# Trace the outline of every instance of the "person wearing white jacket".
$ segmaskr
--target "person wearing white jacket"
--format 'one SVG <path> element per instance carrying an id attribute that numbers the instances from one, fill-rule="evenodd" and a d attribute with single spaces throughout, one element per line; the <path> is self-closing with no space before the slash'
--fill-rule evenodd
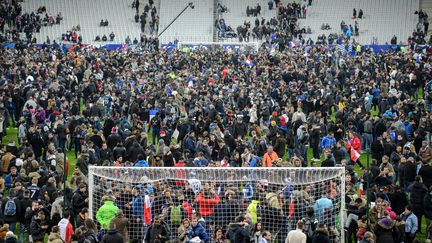
<path id="1" fill-rule="evenodd" d="M 289 232 L 285 241 L 285 243 L 306 243 L 307 237 L 305 233 L 303 233 L 303 223 L 301 220 L 297 222 L 296 229 Z"/>
<path id="2" fill-rule="evenodd" d="M 249 122 L 252 123 L 252 124 L 257 122 L 258 120 L 257 111 L 257 107 L 255 103 L 250 109 L 249 111 L 249 115 L 250 119 Z"/>

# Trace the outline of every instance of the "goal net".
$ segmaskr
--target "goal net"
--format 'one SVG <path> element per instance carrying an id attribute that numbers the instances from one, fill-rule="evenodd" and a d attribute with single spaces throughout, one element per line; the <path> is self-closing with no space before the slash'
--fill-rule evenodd
<path id="1" fill-rule="evenodd" d="M 187 48 L 193 50 L 201 49 L 212 50 L 224 50 L 228 51 L 233 50 L 231 51 L 240 50 L 244 50 L 248 51 L 255 50 L 255 51 L 259 49 L 259 43 L 257 42 L 180 42 L 178 43 L 178 47 L 181 51 L 183 48 Z"/>
<path id="2" fill-rule="evenodd" d="M 271 235 L 273 242 L 285 242 L 288 232 L 296 227 L 298 220 L 303 220 L 305 233 L 311 233 L 316 225 L 323 223 L 329 228 L 332 242 L 341 242 L 344 236 L 342 215 L 345 201 L 345 171 L 343 167 L 327 168 L 266 168 L 176 167 L 172 168 L 158 167 L 147 168 L 139 167 L 100 167 L 91 166 L 89 170 L 89 211 L 91 216 L 103 229 L 107 229 L 109 223 L 115 215 L 104 204 L 113 204 L 122 211 L 129 222 L 128 231 L 128 240 L 138 239 L 140 242 L 147 236 L 150 242 L 157 240 L 159 232 L 163 238 L 162 242 L 186 239 L 186 242 L 198 242 L 198 238 L 207 242 L 214 242 L 217 235 L 229 233 L 237 227 L 243 227 L 251 232 L 251 237 L 259 237 L 260 232 L 268 231 Z M 237 222 L 243 218 L 238 216 L 245 216 L 245 221 Z"/>

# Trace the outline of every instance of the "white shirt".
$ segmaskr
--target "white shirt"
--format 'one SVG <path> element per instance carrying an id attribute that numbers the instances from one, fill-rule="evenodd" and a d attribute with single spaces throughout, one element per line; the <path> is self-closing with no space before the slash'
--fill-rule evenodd
<path id="1" fill-rule="evenodd" d="M 306 243 L 307 238 L 305 234 L 299 229 L 295 229 L 297 230 L 291 230 L 288 234 L 287 239 L 286 237 L 285 243 Z"/>

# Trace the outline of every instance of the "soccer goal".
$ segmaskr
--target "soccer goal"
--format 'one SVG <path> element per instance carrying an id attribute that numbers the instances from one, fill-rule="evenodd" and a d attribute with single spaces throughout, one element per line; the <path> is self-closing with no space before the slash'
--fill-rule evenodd
<path id="1" fill-rule="evenodd" d="M 212 50 L 216 49 L 227 50 L 253 50 L 258 51 L 259 47 L 260 46 L 258 42 L 178 42 L 178 47 L 180 50 L 186 47 L 193 50 L 198 49 L 208 49 Z"/>
<path id="2" fill-rule="evenodd" d="M 302 219 L 305 233 L 311 233 L 316 225 L 323 222 L 330 229 L 331 242 L 342 242 L 344 238 L 343 213 L 345 206 L 345 171 L 344 167 L 324 168 L 243 168 L 199 167 L 154 167 L 150 168 L 136 167 L 109 167 L 89 166 L 89 211 L 92 218 L 97 219 L 97 215 L 106 217 L 101 208 L 106 200 L 111 200 L 121 210 L 129 221 L 129 238 L 142 240 L 151 225 L 155 223 L 160 224 L 161 219 L 168 232 L 167 240 L 174 241 L 180 236 L 179 226 L 190 221 L 193 227 L 197 222 L 205 229 L 211 243 L 215 232 L 222 230 L 224 234 L 234 226 L 240 215 L 245 216 L 248 230 L 262 229 L 271 233 L 274 242 L 284 242 L 289 231 L 295 229 L 296 223 Z M 200 236 L 189 234 L 190 239 Z"/>

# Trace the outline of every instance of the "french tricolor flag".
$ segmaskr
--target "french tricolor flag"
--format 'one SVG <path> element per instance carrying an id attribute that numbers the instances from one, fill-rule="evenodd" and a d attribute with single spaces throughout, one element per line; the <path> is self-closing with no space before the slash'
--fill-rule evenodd
<path id="1" fill-rule="evenodd" d="M 291 41 L 290 40 L 289 45 L 291 48 L 296 47 L 296 42 L 295 41 Z"/>
<path id="2" fill-rule="evenodd" d="M 247 66 L 252 67 L 254 65 L 252 60 L 248 57 L 245 63 L 246 63 Z"/>
<path id="3" fill-rule="evenodd" d="M 364 190 L 363 183 L 361 182 L 359 182 L 359 189 L 358 193 L 359 197 L 362 197 Z"/>
<path id="4" fill-rule="evenodd" d="M 360 153 L 358 153 L 355 149 L 351 148 L 350 155 L 350 159 L 355 162 L 360 158 Z"/>
<path id="5" fill-rule="evenodd" d="M 147 225 L 151 225 L 151 217 L 152 219 L 151 210 L 151 206 L 150 197 L 147 195 L 145 195 L 144 202 L 144 223 Z"/>

